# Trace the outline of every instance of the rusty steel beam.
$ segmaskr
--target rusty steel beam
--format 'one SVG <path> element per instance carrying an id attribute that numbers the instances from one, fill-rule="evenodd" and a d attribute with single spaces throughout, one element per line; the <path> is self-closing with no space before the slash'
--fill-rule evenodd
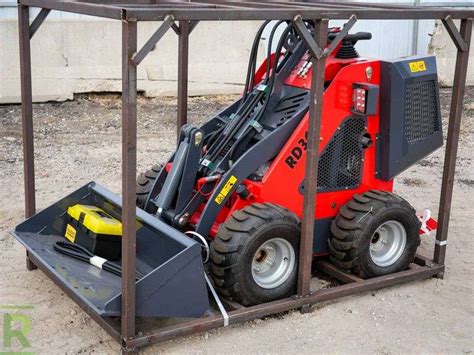
<path id="1" fill-rule="evenodd" d="M 322 46 L 315 41 L 308 30 L 308 29 L 303 20 L 301 15 L 297 15 L 293 20 L 293 24 L 296 30 L 312 55 L 314 57 L 318 60 L 322 58 L 324 54 L 323 50 L 326 44 L 327 39 Z"/>
<path id="2" fill-rule="evenodd" d="M 166 17 L 164 21 L 160 26 L 143 46 L 138 52 L 133 55 L 133 61 L 135 65 L 139 65 L 145 58 L 155 47 L 156 45 L 163 37 L 173 25 L 174 20 L 172 15 Z"/>
<path id="3" fill-rule="evenodd" d="M 226 310 L 236 310 L 246 308 L 246 307 L 234 301 L 228 299 L 222 298 L 221 297 L 221 301 L 224 306 Z"/>
<path id="4" fill-rule="evenodd" d="M 47 0 L 19 0 L 19 4 L 33 7 L 37 7 L 46 9 L 62 11 L 81 14 L 100 17 L 121 20 L 122 18 L 122 9 L 118 7 L 110 6 L 102 4 L 95 4 L 78 1 Z"/>
<path id="5" fill-rule="evenodd" d="M 457 10 L 445 8 L 428 7 L 396 6 L 341 2 L 336 4 L 332 3 L 311 1 L 307 3 L 296 2 L 286 5 L 280 1 L 275 2 L 269 1 L 259 3 L 252 8 L 252 3 L 234 2 L 231 6 L 221 2 L 210 3 L 206 1 L 200 2 L 151 2 L 115 1 L 45 0 L 18 0 L 24 5 L 109 18 L 138 21 L 161 21 L 172 13 L 177 21 L 186 20 L 209 20 L 213 21 L 248 20 L 291 20 L 298 15 L 302 15 L 304 19 L 321 19 L 325 18 L 338 19 L 348 19 L 353 13 L 360 19 L 444 19 L 450 15 L 454 19 L 468 19 L 474 17 L 473 11 L 468 9 Z"/>
<path id="6" fill-rule="evenodd" d="M 294 3 L 305 4 L 308 6 L 321 7 L 321 6 L 337 8 L 359 8 L 363 9 L 370 8 L 385 9 L 389 10 L 394 9 L 394 10 L 399 9 L 404 9 L 407 7 L 406 5 L 388 4 L 373 3 L 353 2 L 343 2 L 345 1 L 337 2 L 333 2 L 314 0 L 303 0 Z M 409 6 L 412 8 L 414 6 Z"/>
<path id="7" fill-rule="evenodd" d="M 271 5 L 267 2 L 248 1 L 226 1 L 225 3 L 233 6 L 238 8 L 249 9 L 247 8 L 254 9 L 268 9 L 270 5 L 273 8 L 280 8 L 287 9 L 302 8 L 301 6 L 295 5 L 292 3 L 287 3 L 277 2 L 271 1 Z M 222 3 L 221 1 L 217 0 L 200 0 L 201 3 L 213 4 L 217 5 Z"/>
<path id="8" fill-rule="evenodd" d="M 18 5 L 19 42 L 20 64 L 21 107 L 22 113 L 22 133 L 23 155 L 24 184 L 25 198 L 25 219 L 33 216 L 36 212 L 35 180 L 34 163 L 34 143 L 33 120 L 32 95 L 31 60 L 30 35 L 29 12 L 29 7 L 22 5 Z M 31 260 L 29 253 L 26 251 L 26 267 L 29 272 L 38 268 Z"/>
<path id="9" fill-rule="evenodd" d="M 32 89 L 31 66 L 30 31 L 29 22 L 29 7 L 21 5 L 18 6 L 19 29 L 20 74 L 21 86 L 22 127 L 23 145 L 24 180 L 25 190 L 25 217 L 28 218 L 35 214 L 36 210 L 35 191 L 34 160 L 33 114 L 32 109 Z"/>
<path id="10" fill-rule="evenodd" d="M 33 21 L 31 25 L 30 26 L 30 39 L 31 39 L 43 23 L 51 11 L 50 9 L 41 9 L 40 12 Z"/>
<path id="11" fill-rule="evenodd" d="M 456 162 L 457 154 L 465 91 L 467 71 L 469 59 L 470 46 L 472 31 L 472 20 L 461 20 L 460 35 L 468 47 L 465 51 L 458 49 L 457 54 L 452 93 L 452 98 L 449 119 L 447 140 L 446 145 L 440 201 L 439 205 L 438 224 L 434 254 L 434 261 L 439 264 L 444 265 L 446 252 L 448 230 L 452 199 Z M 444 277 L 441 273 L 438 277 Z"/>
<path id="12" fill-rule="evenodd" d="M 340 269 L 333 264 L 326 260 L 321 259 L 315 261 L 315 265 L 317 270 L 329 275 L 340 281 L 344 283 L 348 283 L 357 282 L 363 281 L 363 279 L 354 275 L 348 273 Z"/>
<path id="13" fill-rule="evenodd" d="M 179 141 L 181 127 L 187 123 L 188 101 L 188 86 L 189 64 L 189 39 L 190 25 L 189 21 L 180 21 L 179 25 L 180 31 L 178 42 L 178 85 L 177 90 L 178 94 L 177 101 L 177 137 Z"/>
<path id="14" fill-rule="evenodd" d="M 228 313 L 229 319 L 229 324 L 233 324 L 257 318 L 262 318 L 277 313 L 299 308 L 309 304 L 312 305 L 360 293 L 408 282 L 429 278 L 445 269 L 443 266 L 436 265 L 432 267 L 421 267 L 383 276 L 339 286 L 333 288 L 317 290 L 306 297 L 292 297 L 258 305 L 235 310 Z M 156 332 L 147 335 L 139 336 L 134 339 L 127 341 L 127 345 L 134 347 L 141 347 L 162 342 L 180 336 L 185 336 L 221 327 L 223 323 L 223 318 L 221 314 L 204 318 L 186 321 L 177 324 L 162 328 Z"/>
<path id="15" fill-rule="evenodd" d="M 199 23 L 199 21 L 195 20 L 194 21 L 190 21 L 189 29 L 189 33 L 190 35 Z"/>
<path id="16" fill-rule="evenodd" d="M 30 254 L 27 250 L 26 255 L 26 268 L 28 271 L 32 271 L 38 269 L 38 268 L 35 263 L 31 260 Z"/>
<path id="17" fill-rule="evenodd" d="M 352 15 L 347 23 L 345 23 L 342 29 L 337 35 L 331 43 L 325 50 L 324 48 L 324 55 L 329 56 L 349 33 L 349 32 L 355 24 L 357 21 L 357 17 L 354 15 Z"/>
<path id="18" fill-rule="evenodd" d="M 221 2 L 212 4 L 193 2 L 141 2 L 125 1 L 101 1 L 57 0 L 20 0 L 20 4 L 44 8 L 108 18 L 141 21 L 161 21 L 172 13 L 177 21 L 186 20 L 277 20 L 290 20 L 300 14 L 306 19 L 321 19 L 325 18 L 338 19 L 348 19 L 353 13 L 360 19 L 443 19 L 450 15 L 455 19 L 466 19 L 474 17 L 472 10 L 456 10 L 444 8 L 403 6 L 387 6 L 368 4 L 342 2 L 337 4 L 321 2 L 310 2 L 300 8 L 301 2 L 292 2 L 291 5 L 283 6 L 282 2 L 275 2 L 269 1 L 259 3 L 258 7 L 251 7 L 253 3 L 236 2 L 232 5 L 226 5 Z"/>
<path id="19" fill-rule="evenodd" d="M 180 30 L 178 25 L 175 25 L 177 24 L 173 22 L 173 25 L 172 23 L 171 27 L 177 36 L 178 35 L 180 34 Z"/>
<path id="20" fill-rule="evenodd" d="M 171 12 L 177 20 L 224 21 L 247 20 L 291 20 L 296 16 L 301 15 L 304 20 L 324 19 L 327 18 L 341 20 L 347 20 L 352 14 L 356 15 L 359 20 L 363 19 L 372 20 L 431 19 L 444 18 L 451 14 L 454 19 L 469 18 L 473 16 L 473 11 L 468 10 L 431 9 L 409 8 L 391 9 L 363 8 L 359 7 L 349 8 L 335 8 L 331 7 L 323 8 L 316 8 L 308 6 L 307 8 L 294 8 L 290 9 L 282 8 L 272 8 L 269 4 L 269 8 L 258 8 L 254 9 L 246 8 L 237 8 L 233 9 L 223 8 L 188 8 L 184 7 L 180 8 L 167 7 L 143 8 L 129 8 L 124 15 L 124 19 L 131 19 L 139 21 L 161 21 Z"/>
<path id="21" fill-rule="evenodd" d="M 133 59 L 134 54 L 137 50 L 137 23 L 124 21 L 122 25 L 122 147 L 122 195 L 123 199 L 122 218 L 122 267 L 123 271 L 122 278 L 122 311 L 121 334 L 123 342 L 135 336 L 136 298 L 135 278 L 136 262 L 136 198 L 137 126 L 137 67 Z"/>
<path id="22" fill-rule="evenodd" d="M 196 5 L 203 6 L 214 9 L 237 9 L 241 8 L 250 9 L 255 9 L 255 7 L 253 6 L 246 5 L 244 1 L 240 2 L 227 1 L 213 0 L 200 0 L 198 1 L 193 1 L 192 3 Z"/>
<path id="23" fill-rule="evenodd" d="M 434 261 L 431 259 L 423 255 L 417 253 L 415 256 L 414 263 L 421 266 L 430 266 L 434 265 Z"/>
<path id="24" fill-rule="evenodd" d="M 313 70 L 311 90 L 311 100 L 309 106 L 309 121 L 304 184 L 303 215 L 299 254 L 298 281 L 297 292 L 299 296 L 307 296 L 310 290 L 311 269 L 313 250 L 313 243 L 314 225 L 316 202 L 316 194 L 318 170 L 319 148 L 321 125 L 322 102 L 324 87 L 324 76 L 326 59 L 323 55 L 320 59 L 313 58 Z M 328 28 L 328 20 L 315 20 L 315 42 L 319 48 L 325 48 L 327 42 Z"/>
<path id="25" fill-rule="evenodd" d="M 447 31 L 458 50 L 463 52 L 467 50 L 468 50 L 469 46 L 466 42 L 463 37 L 457 29 L 451 16 L 450 15 L 443 19 L 442 18 L 442 22 Z"/>

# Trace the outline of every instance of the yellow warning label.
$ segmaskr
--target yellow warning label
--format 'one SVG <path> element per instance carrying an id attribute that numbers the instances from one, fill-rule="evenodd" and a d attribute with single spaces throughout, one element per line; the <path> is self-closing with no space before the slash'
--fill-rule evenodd
<path id="1" fill-rule="evenodd" d="M 420 72 L 428 70 L 427 69 L 425 61 L 418 61 L 414 62 L 411 62 L 409 63 L 410 71 L 414 73 L 416 72 Z"/>
<path id="2" fill-rule="evenodd" d="M 65 236 L 69 241 L 74 242 L 75 240 L 76 234 L 76 230 L 69 224 L 67 224 L 65 235 Z"/>
<path id="3" fill-rule="evenodd" d="M 219 195 L 215 198 L 215 202 L 220 205 L 224 201 L 226 197 L 232 189 L 237 179 L 236 177 L 232 175 L 224 186 L 219 193 Z"/>

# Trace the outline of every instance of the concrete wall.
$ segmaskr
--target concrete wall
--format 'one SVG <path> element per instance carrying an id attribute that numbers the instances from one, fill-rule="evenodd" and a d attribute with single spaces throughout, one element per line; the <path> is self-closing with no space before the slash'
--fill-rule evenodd
<path id="1" fill-rule="evenodd" d="M 33 93 L 35 101 L 60 101 L 73 98 L 74 93 L 113 91 L 119 92 L 121 88 L 121 22 L 102 20 L 92 20 L 88 18 L 68 19 L 53 17 L 45 22 L 32 40 Z M 260 24 L 256 22 L 233 22 L 209 23 L 201 22 L 191 35 L 190 48 L 190 95 L 237 93 L 241 92 L 246 72 L 249 53 L 254 36 Z M 171 29 L 139 67 L 138 72 L 138 89 L 148 96 L 156 96 L 161 95 L 172 96 L 176 95 L 177 62 L 177 36 Z M 20 102 L 19 89 L 19 61 L 17 23 L 15 19 L 0 20 L 0 104 Z M 450 85 L 452 81 L 456 51 L 448 35 L 441 24 L 434 24 L 422 31 L 425 35 L 432 34 L 431 43 L 418 51 L 420 55 L 431 51 L 438 56 L 439 76 L 443 84 Z M 395 48 L 397 41 L 391 39 L 391 31 L 397 32 L 395 25 L 385 29 L 379 28 L 375 21 L 359 21 L 357 31 L 369 30 L 374 33 L 373 43 L 362 43 L 357 47 L 363 56 L 376 57 L 381 47 L 389 45 Z M 139 23 L 139 46 L 145 42 L 158 26 L 158 23 Z M 474 51 L 473 49 L 468 74 L 468 85 L 474 85 Z M 398 47 L 396 56 L 410 55 L 410 46 Z M 374 48 L 380 42 L 379 50 Z"/>
<path id="2" fill-rule="evenodd" d="M 440 21 L 437 21 L 435 27 L 430 45 L 429 46 L 429 53 L 437 55 L 437 60 L 439 80 L 442 85 L 451 86 L 453 81 L 456 58 L 457 50 L 452 40 Z M 471 47 L 467 75 L 467 85 L 474 85 L 474 50 L 472 47 L 474 44 L 474 40 L 471 40 Z M 456 24 L 459 29 L 459 23 L 456 23 Z"/>
<path id="3" fill-rule="evenodd" d="M 47 20 L 32 40 L 32 68 L 34 101 L 59 101 L 73 98 L 74 93 L 112 91 L 121 91 L 121 23 L 117 21 L 81 20 Z M 190 95 L 236 93 L 241 92 L 247 68 L 249 53 L 255 34 L 260 24 L 255 22 L 224 22 L 220 23 L 200 23 L 192 33 L 190 44 Z M 138 89 L 148 96 L 156 96 L 161 95 L 172 96 L 176 95 L 177 63 L 177 36 L 171 29 L 138 68 Z M 0 24 L 0 103 L 20 102 L 18 36 L 16 20 L 2 20 Z M 139 47 L 150 37 L 160 23 L 140 23 L 138 31 Z"/>

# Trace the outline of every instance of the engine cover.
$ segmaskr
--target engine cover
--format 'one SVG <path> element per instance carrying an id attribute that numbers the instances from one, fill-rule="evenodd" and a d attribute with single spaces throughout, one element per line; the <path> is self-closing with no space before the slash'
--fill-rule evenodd
<path id="1" fill-rule="evenodd" d="M 377 177 L 384 180 L 389 180 L 406 169 L 419 160 L 442 146 L 443 140 L 436 63 L 435 56 L 417 56 L 385 61 L 381 61 L 380 110 L 380 135 L 377 141 Z"/>

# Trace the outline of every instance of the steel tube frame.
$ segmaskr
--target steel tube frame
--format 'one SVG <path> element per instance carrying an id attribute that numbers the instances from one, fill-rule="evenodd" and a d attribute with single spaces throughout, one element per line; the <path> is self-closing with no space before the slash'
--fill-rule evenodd
<path id="1" fill-rule="evenodd" d="M 151 0 L 140 0 L 133 3 L 129 0 L 90 0 L 86 1 L 50 0 L 21 0 L 18 6 L 19 26 L 25 196 L 25 217 L 31 217 L 36 211 L 35 194 L 32 96 L 30 42 L 29 5 L 46 9 L 32 27 L 35 32 L 51 9 L 122 20 L 122 61 L 123 69 L 122 86 L 122 166 L 123 228 L 122 249 L 123 261 L 121 329 L 113 322 L 90 311 L 80 299 L 75 298 L 68 288 L 47 271 L 42 270 L 51 278 L 115 339 L 121 340 L 124 353 L 129 353 L 149 344 L 222 326 L 224 317 L 216 315 L 184 322 L 159 330 L 155 333 L 137 337 L 135 323 L 135 277 L 134 273 L 136 260 L 135 209 L 135 192 L 137 129 L 137 64 L 133 61 L 137 51 L 137 20 L 162 20 L 172 13 L 175 20 L 179 22 L 178 81 L 178 128 L 187 121 L 187 110 L 189 35 L 199 20 L 240 20 L 293 19 L 298 15 L 316 21 L 315 40 L 319 47 L 324 48 L 324 37 L 327 33 L 327 19 L 347 19 L 352 16 L 362 19 L 417 19 L 422 18 L 441 19 L 449 23 L 449 32 L 458 49 L 444 165 L 439 211 L 439 223 L 433 260 L 418 256 L 410 270 L 366 280 L 345 274 L 328 262 L 318 261 L 315 266 L 339 280 L 345 285 L 312 292 L 310 286 L 312 257 L 311 253 L 316 187 L 318 152 L 323 90 L 323 76 L 325 56 L 314 59 L 310 115 L 308 151 L 306 165 L 304 211 L 298 280 L 298 293 L 293 297 L 251 307 L 233 306 L 232 302 L 225 303 L 233 309 L 229 314 L 230 324 L 297 308 L 309 311 L 309 306 L 316 303 L 414 280 L 443 275 L 448 227 L 452 198 L 456 159 L 474 13 L 470 11 L 422 7 L 414 9 L 404 7 L 358 3 L 352 4 L 319 2 L 311 0 L 287 3 L 281 1 L 260 3 L 231 1 L 226 5 L 209 0 L 174 3 L 157 3 Z M 459 34 L 450 19 L 462 19 Z M 27 255 L 27 269 L 36 268 L 35 261 Z"/>
<path id="2" fill-rule="evenodd" d="M 173 27 L 174 23 L 172 16 L 167 16 L 163 23 L 161 25 L 140 50 L 134 54 L 133 58 L 134 64 L 138 66 L 148 54 L 152 51 L 155 46 L 159 41 L 167 32 L 169 28 Z"/>
<path id="3" fill-rule="evenodd" d="M 180 135 L 181 127 L 187 123 L 188 103 L 188 90 L 189 60 L 189 43 L 190 25 L 189 21 L 179 21 L 178 50 L 178 82 L 177 91 L 178 95 L 177 100 L 177 135 L 178 141 Z"/>
<path id="4" fill-rule="evenodd" d="M 24 167 L 25 208 L 25 218 L 29 218 L 36 213 L 35 179 L 34 164 L 34 151 L 32 93 L 31 60 L 30 37 L 31 39 L 30 24 L 29 7 L 19 4 L 18 9 L 19 37 L 20 69 L 21 92 L 22 122 L 23 163 Z M 29 271 L 38 268 L 30 259 L 29 253 L 26 251 L 26 266 Z"/>
<path id="5" fill-rule="evenodd" d="M 19 34 L 20 56 L 21 82 L 22 130 L 23 139 L 24 171 L 25 197 L 25 217 L 28 218 L 36 213 L 35 185 L 34 166 L 34 151 L 33 128 L 32 91 L 31 62 L 29 15 L 29 7 L 18 4 Z"/>
<path id="6" fill-rule="evenodd" d="M 449 116 L 448 131 L 443 169 L 443 174 L 439 205 L 438 224 L 434 254 L 434 261 L 444 266 L 447 243 L 447 239 L 454 183 L 455 168 L 458 148 L 460 129 L 465 91 L 467 71 L 469 56 L 472 31 L 472 19 L 466 19 L 461 21 L 460 32 L 459 34 L 465 42 L 467 47 L 459 46 L 453 38 L 457 48 L 457 54 L 452 93 L 452 98 Z M 445 276 L 441 273 L 439 277 Z M 451 27 L 450 32 L 454 31 Z"/>
<path id="7" fill-rule="evenodd" d="M 136 316 L 136 292 L 135 281 L 136 259 L 136 228 L 135 224 L 136 214 L 136 174 L 137 154 L 136 150 L 137 142 L 137 66 L 133 59 L 137 49 L 137 23 L 132 21 L 122 21 L 122 65 L 123 69 L 122 76 L 122 195 L 123 199 L 122 218 L 123 227 L 122 246 L 122 311 L 121 332 L 123 341 L 131 340 L 136 334 L 135 324 Z"/>
<path id="8" fill-rule="evenodd" d="M 49 14 L 51 10 L 49 9 L 41 9 L 40 13 L 37 16 L 32 23 L 30 27 L 30 39 L 31 39 L 42 24 Z"/>
<path id="9" fill-rule="evenodd" d="M 326 58 L 324 55 L 318 58 L 313 57 L 313 71 L 311 87 L 311 98 L 309 106 L 309 115 L 308 138 L 306 157 L 303 204 L 303 215 L 299 255 L 298 279 L 297 292 L 299 296 L 303 297 L 308 295 L 310 291 L 311 269 L 313 249 L 313 244 L 314 222 L 316 202 L 316 192 L 318 171 L 319 149 L 321 123 L 322 101 L 324 86 L 324 73 Z M 324 49 L 327 41 L 328 29 L 328 19 L 315 20 L 315 40 L 318 47 Z M 306 306 L 303 311 L 307 310 Z"/>
<path id="10" fill-rule="evenodd" d="M 429 278 L 444 270 L 443 266 L 436 265 L 432 267 L 422 266 L 416 269 L 411 269 L 394 274 L 370 279 L 362 282 L 355 282 L 327 289 L 322 289 L 311 293 L 305 297 L 296 296 L 250 307 L 243 307 L 228 313 L 229 319 L 229 324 L 233 324 L 251 319 L 264 317 L 273 314 L 287 311 L 292 309 L 303 308 L 315 304 L 360 293 L 374 290 L 416 280 Z M 223 323 L 223 317 L 220 315 L 215 315 L 206 318 L 193 320 L 161 329 L 157 332 L 136 338 L 127 343 L 131 346 L 136 347 L 143 347 L 151 344 L 165 341 L 178 336 L 187 336 L 196 333 L 221 327 Z"/>
<path id="11" fill-rule="evenodd" d="M 358 19 L 442 19 L 450 15 L 455 19 L 470 18 L 472 11 L 466 10 L 453 10 L 436 7 L 421 6 L 416 8 L 403 6 L 386 6 L 370 4 L 339 4 L 310 1 L 296 3 L 292 2 L 286 6 L 272 6 L 272 1 L 263 2 L 268 6 L 252 7 L 252 3 L 240 2 L 232 2 L 231 6 L 225 5 L 226 1 L 204 4 L 190 0 L 187 7 L 182 3 L 178 6 L 176 2 L 141 2 L 144 6 L 138 6 L 134 1 L 90 1 L 68 0 L 19 0 L 24 5 L 52 9 L 121 20 L 142 21 L 163 21 L 171 12 L 176 20 L 228 21 L 235 20 L 290 20 L 298 15 L 302 15 L 304 19 L 321 19 L 325 18 L 346 20 L 354 13 Z M 284 5 L 284 3 L 276 1 L 275 5 Z M 293 5 L 306 4 L 300 8 Z"/>

